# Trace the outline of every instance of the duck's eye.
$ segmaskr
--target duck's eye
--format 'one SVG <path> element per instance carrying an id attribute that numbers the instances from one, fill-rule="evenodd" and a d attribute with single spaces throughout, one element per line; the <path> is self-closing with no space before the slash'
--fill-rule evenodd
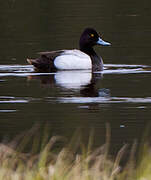
<path id="1" fill-rule="evenodd" d="M 94 34 L 90 34 L 91 37 L 94 37 Z"/>

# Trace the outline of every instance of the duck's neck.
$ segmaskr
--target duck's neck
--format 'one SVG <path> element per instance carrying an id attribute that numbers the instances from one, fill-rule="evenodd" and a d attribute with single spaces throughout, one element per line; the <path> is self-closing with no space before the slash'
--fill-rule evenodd
<path id="1" fill-rule="evenodd" d="M 96 55 L 96 53 L 92 47 L 80 47 L 80 50 L 85 53 L 89 55 L 90 56 Z"/>
<path id="2" fill-rule="evenodd" d="M 96 71 L 102 71 L 103 69 L 103 63 L 102 58 L 98 56 L 92 47 L 80 47 L 80 50 L 90 56 L 90 57 L 92 61 L 93 70 Z"/>

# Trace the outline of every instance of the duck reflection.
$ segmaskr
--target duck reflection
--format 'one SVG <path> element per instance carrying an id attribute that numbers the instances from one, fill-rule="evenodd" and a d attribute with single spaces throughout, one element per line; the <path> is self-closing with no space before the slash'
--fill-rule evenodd
<path id="1" fill-rule="evenodd" d="M 66 89 L 78 90 L 82 88 L 91 83 L 92 78 L 92 74 L 91 71 L 59 71 L 55 74 L 54 78 L 56 82 L 56 86 L 57 85 Z"/>
<path id="2" fill-rule="evenodd" d="M 104 76 L 100 73 L 93 73 L 90 71 L 59 71 L 55 73 L 48 75 L 32 75 L 28 76 L 28 80 L 37 79 L 39 79 L 42 85 L 45 86 L 55 87 L 54 86 L 64 89 L 62 90 L 65 90 L 80 91 L 80 94 L 84 97 L 97 97 L 109 95 L 109 90 L 105 89 L 106 88 L 100 89 L 97 88 L 98 81 L 100 84 L 100 82 L 103 77 Z"/>

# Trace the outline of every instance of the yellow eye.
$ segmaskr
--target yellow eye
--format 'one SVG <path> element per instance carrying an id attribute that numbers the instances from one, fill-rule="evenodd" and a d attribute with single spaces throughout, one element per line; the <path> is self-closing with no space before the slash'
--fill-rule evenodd
<path id="1" fill-rule="evenodd" d="M 94 34 L 89 35 L 92 37 L 94 37 Z"/>

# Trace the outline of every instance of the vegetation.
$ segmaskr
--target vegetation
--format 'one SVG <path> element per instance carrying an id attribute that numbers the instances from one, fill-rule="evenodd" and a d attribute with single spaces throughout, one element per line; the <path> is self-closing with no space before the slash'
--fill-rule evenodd
<path id="1" fill-rule="evenodd" d="M 27 136 L 27 132 L 22 134 L 9 143 L 5 143 L 0 144 L 0 180 L 50 180 L 48 179 L 55 180 L 151 180 L 151 152 L 149 146 L 145 143 L 141 152 L 140 158 L 138 163 L 135 163 L 135 158 L 136 143 L 132 146 L 130 154 L 129 159 L 126 164 L 122 167 L 120 166 L 120 162 L 126 150 L 126 145 L 121 148 L 117 154 L 116 158 L 114 159 L 110 157 L 108 153 L 110 134 L 108 129 L 107 134 L 106 144 L 103 145 L 95 150 L 90 150 L 92 149 L 93 133 L 91 133 L 87 148 L 81 143 L 80 136 L 78 136 L 79 132 L 75 133 L 75 134 L 69 144 L 65 143 L 64 137 L 54 136 L 49 139 L 46 132 L 44 136 L 42 141 L 39 145 L 39 139 L 36 134 L 37 126 L 28 131 L 28 139 Z M 29 153 L 23 153 L 27 147 L 26 146 L 32 138 L 32 147 Z M 56 143 L 63 142 L 64 144 L 61 149 L 55 147 L 56 151 L 53 149 Z M 38 153 L 36 149 L 41 145 L 41 151 Z"/>

